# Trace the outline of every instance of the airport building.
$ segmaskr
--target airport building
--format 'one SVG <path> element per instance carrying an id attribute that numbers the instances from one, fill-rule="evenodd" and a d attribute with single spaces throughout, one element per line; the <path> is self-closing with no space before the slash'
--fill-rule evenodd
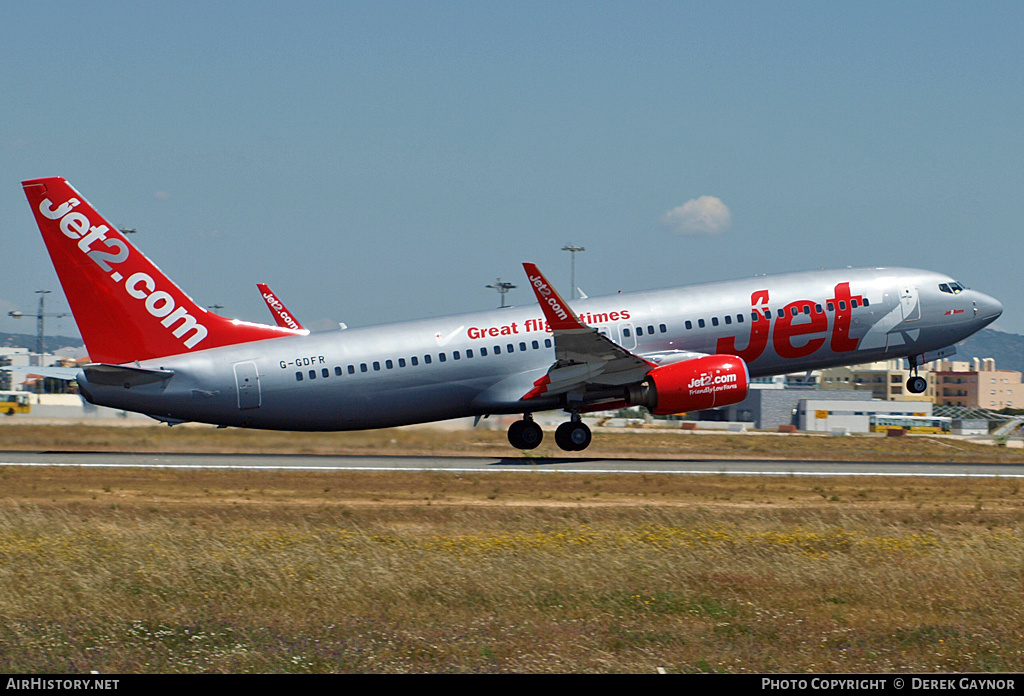
<path id="1" fill-rule="evenodd" d="M 996 369 L 995 360 L 991 358 L 981 359 L 975 358 L 970 361 L 939 360 L 932 364 L 936 387 L 936 404 L 996 410 L 1007 408 L 1024 409 L 1024 388 L 1021 371 L 1002 370 Z"/>
<path id="2" fill-rule="evenodd" d="M 907 391 L 906 384 L 911 374 L 902 358 L 853 366 L 832 368 L 821 371 L 819 381 L 821 389 L 838 390 L 846 389 L 872 392 L 872 398 L 889 401 L 904 401 L 935 402 L 936 382 L 934 373 L 924 368 L 919 369 L 919 375 L 925 378 L 928 385 L 926 390 L 918 395 Z"/>
<path id="3" fill-rule="evenodd" d="M 932 402 L 887 401 L 874 399 L 857 401 L 822 399 L 804 399 L 799 402 L 797 417 L 799 430 L 817 432 L 846 433 L 864 433 L 872 431 L 873 420 L 888 417 L 901 417 L 928 418 L 932 416 Z"/>
<path id="4" fill-rule="evenodd" d="M 794 426 L 799 430 L 815 432 L 858 433 L 871 432 L 872 418 L 889 417 L 932 417 L 932 403 L 925 401 L 893 401 L 874 399 L 863 390 L 847 389 L 828 390 L 807 388 L 790 388 L 786 389 L 750 389 L 744 401 L 714 411 L 714 419 L 750 423 L 755 428 L 761 430 L 777 430 L 782 426 Z M 709 418 L 711 414 L 704 412 L 701 417 Z"/>

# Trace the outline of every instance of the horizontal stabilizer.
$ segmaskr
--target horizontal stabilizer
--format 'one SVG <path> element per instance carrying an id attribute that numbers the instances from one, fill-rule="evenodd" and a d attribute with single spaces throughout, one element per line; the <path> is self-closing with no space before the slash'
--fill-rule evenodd
<path id="1" fill-rule="evenodd" d="M 83 367 L 88 382 L 98 385 L 117 385 L 138 386 L 160 382 L 169 379 L 174 373 L 168 370 L 151 369 L 119 365 L 101 364 L 94 364 Z"/>
<path id="2" fill-rule="evenodd" d="M 4 366 L 0 370 L 30 375 L 38 375 L 43 377 L 70 381 L 76 379 L 82 368 L 74 367 L 65 367 L 53 366 L 49 367 L 33 366 Z"/>

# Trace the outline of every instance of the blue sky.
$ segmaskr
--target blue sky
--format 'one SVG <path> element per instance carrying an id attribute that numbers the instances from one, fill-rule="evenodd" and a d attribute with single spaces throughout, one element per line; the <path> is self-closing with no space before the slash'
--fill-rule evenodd
<path id="1" fill-rule="evenodd" d="M 7 3 L 0 22 L 0 229 L 7 261 L 0 285 L 0 331 L 34 332 L 33 322 L 6 318 L 8 310 L 34 308 L 36 289 L 60 290 L 22 192 L 21 179 L 65 175 L 114 225 L 138 228 L 133 241 L 201 304 L 222 304 L 226 315 L 271 322 L 254 284 L 267 281 L 306 326 L 363 325 L 495 307 L 499 296 L 484 287 L 499 277 L 521 285 L 507 296 L 515 305 L 533 302 L 520 263 L 533 260 L 569 295 L 569 242 L 587 247 L 577 258 L 577 281 L 588 296 L 820 267 L 904 265 L 941 271 L 1002 300 L 1007 310 L 995 327 L 1024 334 L 1024 241 L 1024 3 L 602 2 Z M 49 333 L 75 333 L 72 320 L 50 321 Z M 68 306 L 56 291 L 48 305 L 57 311 Z"/>

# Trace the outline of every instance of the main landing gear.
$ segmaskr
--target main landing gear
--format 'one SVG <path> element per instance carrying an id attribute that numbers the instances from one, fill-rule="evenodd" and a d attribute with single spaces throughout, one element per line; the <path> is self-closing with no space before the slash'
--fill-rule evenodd
<path id="1" fill-rule="evenodd" d="M 589 427 L 580 420 L 579 414 L 574 413 L 571 420 L 558 426 L 555 433 L 556 444 L 562 449 L 566 451 L 580 451 L 586 449 L 592 441 L 592 435 Z"/>
<path id="2" fill-rule="evenodd" d="M 578 413 L 573 413 L 570 421 L 562 424 L 556 429 L 555 436 L 556 444 L 565 451 L 580 451 L 587 448 L 591 442 L 592 436 L 589 427 L 582 422 Z M 522 420 L 517 421 L 510 426 L 508 433 L 508 438 L 511 445 L 517 449 L 528 450 L 536 448 L 541 442 L 543 438 L 543 433 L 539 425 L 535 423 L 531 414 L 526 414 Z"/>
<path id="3" fill-rule="evenodd" d="M 543 438 L 543 432 L 541 428 L 533 419 L 531 414 L 525 414 L 523 420 L 517 421 L 511 425 L 508 431 L 508 438 L 511 445 L 517 449 L 528 450 L 536 448 L 541 442 Z"/>
<path id="4" fill-rule="evenodd" d="M 918 369 L 919 361 L 922 356 L 912 356 L 908 358 L 911 370 L 911 377 L 907 380 L 906 387 L 909 392 L 915 394 L 923 393 L 927 388 L 927 380 L 918 375 Z"/>

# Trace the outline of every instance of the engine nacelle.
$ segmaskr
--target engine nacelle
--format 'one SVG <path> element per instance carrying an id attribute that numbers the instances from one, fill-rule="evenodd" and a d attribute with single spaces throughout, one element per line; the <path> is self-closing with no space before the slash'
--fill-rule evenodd
<path id="1" fill-rule="evenodd" d="M 667 415 L 734 404 L 746 398 L 749 381 L 749 376 L 745 362 L 741 358 L 730 355 L 710 355 L 661 366 L 652 370 L 641 383 L 627 387 L 627 402 L 631 405 L 642 405 L 656 415 Z"/>

